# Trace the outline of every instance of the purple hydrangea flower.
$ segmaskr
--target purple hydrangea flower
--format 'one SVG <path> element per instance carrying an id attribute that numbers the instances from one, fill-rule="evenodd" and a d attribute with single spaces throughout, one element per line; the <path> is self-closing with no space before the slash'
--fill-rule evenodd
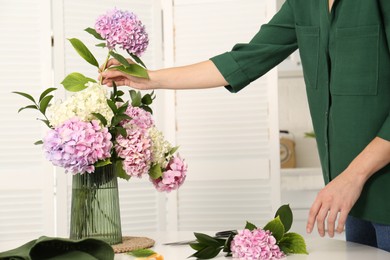
<path id="1" fill-rule="evenodd" d="M 151 179 L 152 182 L 158 191 L 163 192 L 169 192 L 177 189 L 182 185 L 185 180 L 187 171 L 187 164 L 179 157 L 173 157 L 169 162 L 163 174 L 162 178 L 159 178 L 155 180 Z"/>
<path id="2" fill-rule="evenodd" d="M 103 38 L 107 40 L 107 48 L 114 49 L 117 45 L 125 50 L 139 57 L 143 54 L 147 47 L 149 43 L 149 39 L 144 26 L 134 13 L 127 11 L 123 11 L 114 9 L 99 17 L 95 24 L 95 29 Z"/>
<path id="3" fill-rule="evenodd" d="M 149 170 L 151 165 L 152 153 L 152 144 L 146 129 L 136 128 L 133 129 L 127 129 L 127 137 L 124 137 L 121 135 L 118 136 L 116 142 L 115 147 L 118 157 L 124 159 L 122 163 L 123 164 L 123 168 L 128 175 L 141 178 L 143 174 L 147 174 Z"/>
<path id="4" fill-rule="evenodd" d="M 276 239 L 272 235 L 270 231 L 266 231 L 261 229 L 255 229 L 252 231 L 245 229 L 240 231 L 233 239 L 231 245 L 231 249 L 233 258 L 237 258 L 241 260 L 271 260 L 280 259 L 285 256 L 276 243 Z"/>
<path id="5" fill-rule="evenodd" d="M 111 156 L 110 151 L 112 147 L 111 136 L 107 128 L 102 128 L 97 120 L 94 120 L 90 122 L 84 122 L 77 118 L 72 118 L 48 132 L 43 141 L 44 142 L 43 147 L 46 158 L 57 166 L 64 167 L 66 172 L 70 172 L 74 174 L 78 173 L 82 174 L 86 172 L 90 173 L 94 171 L 94 163 L 100 160 L 105 160 Z"/>

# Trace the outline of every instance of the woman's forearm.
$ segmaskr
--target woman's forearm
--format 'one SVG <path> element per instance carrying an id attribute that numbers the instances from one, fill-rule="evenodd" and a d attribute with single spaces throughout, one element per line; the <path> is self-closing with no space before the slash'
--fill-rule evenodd
<path id="1" fill-rule="evenodd" d="M 366 147 L 351 163 L 346 170 L 347 171 L 354 172 L 359 179 L 363 182 L 365 182 L 374 174 L 379 170 L 385 166 L 390 163 L 390 141 L 377 137 L 366 146 Z"/>
<path id="2" fill-rule="evenodd" d="M 149 76 L 151 81 L 155 88 L 160 89 L 197 89 L 210 88 L 228 85 L 228 84 L 222 75 L 216 67 L 212 61 L 209 60 L 186 66 L 170 68 L 153 71 L 149 71 Z"/>

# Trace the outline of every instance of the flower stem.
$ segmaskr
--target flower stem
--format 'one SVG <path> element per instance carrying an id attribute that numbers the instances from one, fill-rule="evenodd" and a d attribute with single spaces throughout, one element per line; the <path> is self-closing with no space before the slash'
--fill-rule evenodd
<path id="1" fill-rule="evenodd" d="M 106 59 L 104 63 L 103 68 L 104 71 L 108 69 L 106 67 L 108 62 L 108 61 L 111 55 L 110 56 L 110 52 L 108 52 Z M 102 83 L 103 79 L 101 76 L 100 81 L 100 86 Z"/>

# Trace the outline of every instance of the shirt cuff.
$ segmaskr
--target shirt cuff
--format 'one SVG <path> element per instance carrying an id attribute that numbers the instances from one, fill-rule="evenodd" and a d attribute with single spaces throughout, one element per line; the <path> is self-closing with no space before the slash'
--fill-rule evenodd
<path id="1" fill-rule="evenodd" d="M 236 93 L 242 89 L 246 86 L 251 82 L 247 76 L 243 71 L 230 52 L 224 53 L 211 58 L 210 60 L 214 63 L 217 68 L 221 73 L 225 79 L 229 84 L 228 86 L 224 86 L 231 92 Z"/>
<path id="2" fill-rule="evenodd" d="M 388 141 L 390 141 L 390 113 L 387 118 L 381 128 L 377 136 Z"/>

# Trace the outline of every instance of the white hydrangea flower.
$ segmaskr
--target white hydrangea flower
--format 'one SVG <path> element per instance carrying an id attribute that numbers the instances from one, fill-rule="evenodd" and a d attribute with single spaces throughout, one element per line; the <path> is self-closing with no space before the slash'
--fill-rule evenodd
<path id="1" fill-rule="evenodd" d="M 148 131 L 149 131 L 149 135 L 152 141 L 152 148 L 153 162 L 159 164 L 164 168 L 165 168 L 167 164 L 166 155 L 172 148 L 172 147 L 168 141 L 166 141 L 164 137 L 162 132 L 160 131 L 155 127 L 151 127 Z"/>
<path id="2" fill-rule="evenodd" d="M 87 88 L 81 91 L 77 92 L 68 98 L 64 101 L 58 101 L 48 108 L 47 114 L 50 122 L 53 127 L 57 126 L 61 124 L 65 121 L 71 118 L 76 117 L 80 118 L 83 121 L 90 121 L 97 118 L 92 115 L 92 113 L 99 113 L 110 122 L 113 115 L 113 113 L 107 103 L 107 90 L 103 86 L 98 83 L 89 82 L 86 84 Z"/>

